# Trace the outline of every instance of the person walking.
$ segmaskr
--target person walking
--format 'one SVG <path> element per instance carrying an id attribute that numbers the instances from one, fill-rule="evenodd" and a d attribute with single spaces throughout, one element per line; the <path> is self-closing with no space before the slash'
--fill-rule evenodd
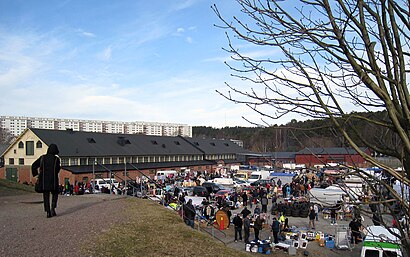
<path id="1" fill-rule="evenodd" d="M 250 218 L 249 220 L 248 215 L 244 215 L 243 226 L 244 224 L 244 240 L 246 244 L 247 244 L 251 243 L 249 242 L 250 232 Z"/>
<path id="2" fill-rule="evenodd" d="M 315 228 L 315 222 L 316 214 L 313 206 L 310 207 L 309 216 L 309 228 L 314 230 Z"/>
<path id="3" fill-rule="evenodd" d="M 33 177 L 38 175 L 39 191 L 43 193 L 44 210 L 47 214 L 47 219 L 57 215 L 55 209 L 57 208 L 57 204 L 59 192 L 59 177 L 58 175 L 61 167 L 60 164 L 60 159 L 58 156 L 59 152 L 58 148 L 56 144 L 50 144 L 46 154 L 42 155 L 35 161 L 32 163 L 31 170 Z M 51 205 L 51 209 L 50 206 L 50 192 L 52 196 Z"/>
<path id="4" fill-rule="evenodd" d="M 235 242 L 237 242 L 238 238 L 238 233 L 239 235 L 239 240 L 242 240 L 242 230 L 243 222 L 241 216 L 240 218 L 240 214 L 238 214 L 234 217 L 233 221 L 235 232 Z"/>
<path id="5" fill-rule="evenodd" d="M 243 206 L 247 206 L 248 202 L 248 196 L 246 192 L 247 191 L 243 191 L 242 195 L 243 205 Z"/>
<path id="6" fill-rule="evenodd" d="M 277 244 L 279 243 L 278 238 L 278 234 L 280 230 L 280 224 L 278 220 L 277 221 L 276 217 L 273 217 L 273 221 L 271 226 L 274 240 L 274 243 Z"/>
<path id="7" fill-rule="evenodd" d="M 335 207 L 331 207 L 330 215 L 331 219 L 331 225 L 337 225 L 336 220 L 336 209 Z"/>
<path id="8" fill-rule="evenodd" d="M 259 234 L 263 227 L 263 221 L 260 216 L 261 215 L 257 215 L 257 217 L 254 223 L 254 227 L 255 239 L 253 240 L 258 241 L 259 239 Z"/>
<path id="9" fill-rule="evenodd" d="M 262 211 L 262 213 L 267 213 L 268 199 L 266 194 L 264 194 L 261 199 Z"/>
<path id="10" fill-rule="evenodd" d="M 316 221 L 318 221 L 319 211 L 319 207 L 316 203 L 313 207 L 314 208 Z"/>

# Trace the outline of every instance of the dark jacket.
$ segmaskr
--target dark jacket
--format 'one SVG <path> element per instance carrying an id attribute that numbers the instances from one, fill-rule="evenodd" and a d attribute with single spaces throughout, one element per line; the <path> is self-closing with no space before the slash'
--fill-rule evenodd
<path id="1" fill-rule="evenodd" d="M 272 223 L 271 227 L 273 232 L 279 232 L 280 228 L 280 223 L 276 220 L 275 219 Z"/>
<path id="2" fill-rule="evenodd" d="M 195 218 L 195 213 L 196 215 L 195 208 L 192 204 L 193 203 L 189 202 L 183 206 L 184 214 L 185 218 L 189 220 L 194 220 Z"/>
<path id="3" fill-rule="evenodd" d="M 233 223 L 235 227 L 241 228 L 243 224 L 243 223 L 242 219 L 238 216 L 235 216 L 233 220 Z"/>
<path id="4" fill-rule="evenodd" d="M 249 210 L 245 207 L 241 212 L 241 213 L 243 216 L 244 217 L 249 216 L 247 215 L 251 214 L 251 211 Z"/>
<path id="5" fill-rule="evenodd" d="M 255 221 L 254 224 L 254 229 L 258 230 L 262 230 L 263 224 L 263 220 L 258 216 Z"/>
<path id="6" fill-rule="evenodd" d="M 309 212 L 309 218 L 310 220 L 314 220 L 316 216 L 316 212 L 313 210 L 315 209 L 311 209 Z"/>
<path id="7" fill-rule="evenodd" d="M 38 177 L 40 188 L 44 191 L 59 191 L 59 179 L 58 174 L 60 170 L 60 160 L 58 156 L 56 156 L 59 152 L 57 145 L 51 144 L 48 149 L 46 154 L 40 157 L 32 164 L 31 168 L 33 177 L 39 175 Z"/>
<path id="8" fill-rule="evenodd" d="M 244 230 L 249 232 L 250 228 L 250 223 L 251 225 L 250 219 L 247 217 L 245 217 L 243 221 L 244 226 Z"/>

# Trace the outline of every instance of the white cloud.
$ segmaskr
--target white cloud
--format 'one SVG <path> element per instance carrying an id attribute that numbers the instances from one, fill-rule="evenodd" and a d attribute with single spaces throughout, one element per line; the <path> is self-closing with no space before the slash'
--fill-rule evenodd
<path id="1" fill-rule="evenodd" d="M 109 61 L 111 58 L 112 53 L 112 49 L 110 45 L 109 47 L 106 47 L 103 51 L 98 54 L 98 58 L 101 60 L 105 61 Z"/>
<path id="2" fill-rule="evenodd" d="M 82 29 L 77 29 L 76 32 L 82 36 L 90 38 L 93 38 L 97 36 L 93 33 L 88 31 L 86 31 Z"/>
<path id="3" fill-rule="evenodd" d="M 178 33 L 182 33 L 186 30 L 183 28 L 178 28 L 176 32 Z"/>

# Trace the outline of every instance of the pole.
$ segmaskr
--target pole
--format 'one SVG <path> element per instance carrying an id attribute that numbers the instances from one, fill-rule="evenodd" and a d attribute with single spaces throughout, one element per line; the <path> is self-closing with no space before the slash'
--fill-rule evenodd
<path id="1" fill-rule="evenodd" d="M 124 175 L 124 190 L 126 196 L 127 194 L 127 162 L 125 162 Z"/>
<path id="2" fill-rule="evenodd" d="M 93 177 L 92 190 L 94 194 L 95 192 L 95 161 L 94 160 L 92 167 Z"/>

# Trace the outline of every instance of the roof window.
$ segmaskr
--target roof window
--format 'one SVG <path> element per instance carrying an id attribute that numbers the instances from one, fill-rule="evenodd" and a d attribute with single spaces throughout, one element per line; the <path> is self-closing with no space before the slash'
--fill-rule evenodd
<path id="1" fill-rule="evenodd" d="M 127 144 L 131 144 L 130 140 L 124 137 L 118 137 L 117 142 L 119 145 L 123 146 Z"/>
<path id="2" fill-rule="evenodd" d="M 88 143 L 96 143 L 95 139 L 93 138 L 87 138 Z"/>

